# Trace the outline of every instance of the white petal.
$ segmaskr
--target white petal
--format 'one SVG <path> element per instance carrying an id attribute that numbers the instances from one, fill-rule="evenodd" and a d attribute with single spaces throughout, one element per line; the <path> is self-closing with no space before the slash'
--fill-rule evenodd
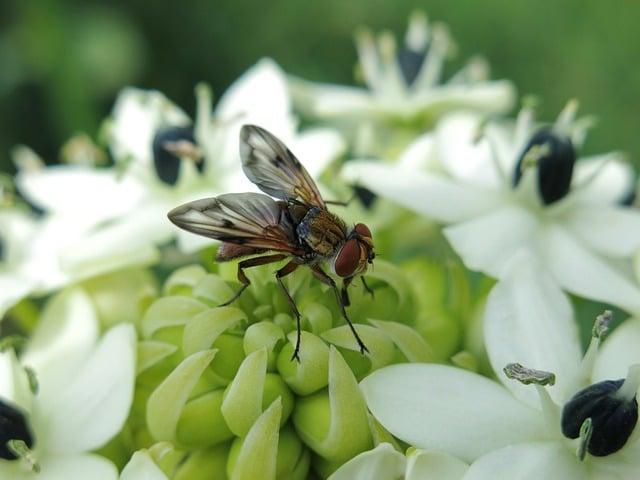
<path id="1" fill-rule="evenodd" d="M 330 84 L 321 84 L 290 77 L 289 82 L 290 89 L 298 109 L 311 115 L 325 118 L 369 116 L 374 116 L 382 114 L 375 99 L 367 90 L 360 88 Z"/>
<path id="2" fill-rule="evenodd" d="M 444 451 L 467 461 L 472 460 L 490 451 L 513 443 L 544 438 L 545 432 L 541 414 L 517 400 L 499 384 L 481 376 L 457 368 L 431 364 L 403 364 L 386 367 L 375 372 L 360 383 L 369 408 L 376 419 L 391 433 L 407 443 L 422 449 Z"/>
<path id="3" fill-rule="evenodd" d="M 401 168 L 408 170 L 412 169 L 428 171 L 434 171 L 441 168 L 435 150 L 435 139 L 433 133 L 429 132 L 422 135 L 412 142 L 402 153 L 398 159 L 397 164 Z"/>
<path id="4" fill-rule="evenodd" d="M 600 254 L 615 257 L 627 257 L 632 255 L 640 249 L 640 214 L 637 210 L 630 208 L 610 206 L 592 206 L 576 209 L 568 216 L 566 226 L 587 246 Z"/>
<path id="5" fill-rule="evenodd" d="M 120 178 L 115 169 L 99 169 L 76 165 L 57 165 L 33 171 L 21 171 L 16 178 L 16 183 L 20 191 L 29 201 L 46 211 L 71 215 L 85 216 L 92 219 L 95 223 L 127 213 L 139 200 L 144 192 L 140 184 L 128 176 Z"/>
<path id="6" fill-rule="evenodd" d="M 610 336 L 606 338 L 600 349 L 593 368 L 592 379 L 595 382 L 605 380 L 615 380 L 625 378 L 629 367 L 635 364 L 640 364 L 640 319 L 629 319 L 616 328 Z"/>
<path id="7" fill-rule="evenodd" d="M 385 164 L 379 162 L 363 161 L 347 162 L 343 170 L 344 177 L 371 190 L 382 197 L 392 200 L 412 210 L 429 218 L 447 223 L 463 221 L 481 214 L 501 203 L 501 196 L 493 191 L 459 183 L 440 175 L 427 173 Z"/>
<path id="8" fill-rule="evenodd" d="M 618 203 L 626 198 L 635 188 L 635 175 L 632 166 L 621 158 L 617 152 L 580 159 L 576 164 L 572 180 L 572 195 L 579 196 L 581 201 L 591 204 L 609 205 Z"/>
<path id="9" fill-rule="evenodd" d="M 7 461 L 0 459 L 0 478 L 10 480 L 118 480 L 117 468 L 108 460 L 100 456 L 92 454 L 73 454 L 71 455 L 50 455 L 38 459 L 41 469 L 39 473 L 30 472 L 24 465 L 16 461 Z"/>
<path id="10" fill-rule="evenodd" d="M 446 228 L 444 233 L 454 249 L 460 256 L 468 268 L 486 273 L 494 277 L 501 277 L 507 264 L 520 249 L 527 248 L 538 226 L 538 221 L 527 209 L 514 205 L 507 205 L 497 210 L 466 222 Z"/>
<path id="11" fill-rule="evenodd" d="M 268 130 L 286 143 L 292 139 L 295 128 L 295 122 L 291 112 L 291 105 L 287 89 L 284 73 L 273 60 L 266 58 L 259 61 L 230 86 L 221 98 L 215 112 L 218 121 L 222 122 L 224 130 L 224 135 L 219 146 L 219 151 L 215 153 L 215 171 L 223 171 L 227 173 L 241 168 L 238 150 L 238 139 L 241 126 L 245 124 L 256 124 Z"/>
<path id="12" fill-rule="evenodd" d="M 17 359 L 15 352 L 12 349 L 4 352 L 0 352 L 0 398 L 20 407 L 27 412 L 31 412 L 32 400 L 32 394 L 30 390 L 29 380 L 23 367 Z"/>
<path id="13" fill-rule="evenodd" d="M 329 477 L 329 480 L 368 480 L 372 479 L 381 480 L 395 480 L 402 479 L 404 475 L 406 462 L 405 456 L 398 452 L 389 443 L 382 443 L 372 450 L 360 454 L 343 465 Z"/>
<path id="14" fill-rule="evenodd" d="M 615 268 L 613 264 L 591 252 L 577 241 L 563 228 L 558 225 L 550 225 L 546 230 L 541 238 L 541 250 L 546 257 L 546 264 L 562 287 L 567 290 L 577 295 L 598 301 L 607 302 L 631 311 L 640 311 L 640 289 L 631 279 Z"/>
<path id="15" fill-rule="evenodd" d="M 578 461 L 574 454 L 560 442 L 541 442 L 509 446 L 490 453 L 473 463 L 465 475 L 463 480 L 488 480 L 501 479 L 534 480 L 546 479 L 581 480 L 590 478 L 587 465 Z M 519 428 L 515 424 L 513 428 Z"/>
<path id="16" fill-rule="evenodd" d="M 99 322 L 93 303 L 87 294 L 81 288 L 70 288 L 59 293 L 48 301 L 41 315 L 38 327 L 33 334 L 28 346 L 22 357 L 22 362 L 35 370 L 38 380 L 40 392 L 39 397 L 52 398 L 82 366 L 94 348 L 99 334 Z"/>
<path id="17" fill-rule="evenodd" d="M 136 335 L 132 325 L 121 324 L 106 333 L 91 356 L 76 375 L 59 388 L 58 394 L 53 398 L 41 398 L 49 417 L 46 439 L 41 439 L 48 451 L 59 452 L 81 452 L 101 447 L 122 428 L 128 415 L 133 396 L 136 356 Z"/>
<path id="18" fill-rule="evenodd" d="M 134 453 L 131 459 L 124 468 L 120 476 L 120 480 L 169 480 L 162 470 L 157 466 L 146 451 L 139 451 Z"/>
<path id="19" fill-rule="evenodd" d="M 0 274 L 0 322 L 6 312 L 23 298 L 30 294 L 35 286 L 35 282 L 29 279 L 22 278 L 16 273 L 11 272 Z"/>
<path id="20" fill-rule="evenodd" d="M 298 136 L 289 147 L 294 154 L 302 161 L 305 167 L 313 178 L 317 178 L 329 164 L 345 151 L 346 145 L 343 139 L 336 131 L 325 128 L 316 128 L 311 130 L 308 130 Z"/>
<path id="21" fill-rule="evenodd" d="M 582 353 L 577 325 L 574 320 L 571 303 L 552 277 L 529 255 L 521 254 L 514 257 L 502 279 L 492 289 L 487 302 L 484 321 L 484 336 L 488 355 L 494 370 L 502 382 L 519 398 L 533 407 L 540 406 L 535 388 L 507 378 L 502 370 L 508 363 L 520 363 L 527 367 L 555 373 L 557 384 L 548 389 L 553 399 L 561 403 L 576 389 L 579 376 Z"/>
<path id="22" fill-rule="evenodd" d="M 405 480 L 461 480 L 468 469 L 469 465 L 455 457 L 441 452 L 425 451 L 418 450 L 409 456 Z"/>
<path id="23" fill-rule="evenodd" d="M 496 187 L 502 183 L 502 178 L 495 165 L 492 157 L 493 153 L 486 137 L 480 137 L 483 119 L 481 115 L 468 112 L 463 112 L 446 115 L 437 125 L 435 137 L 438 156 L 443 168 L 455 179 L 481 186 Z"/>
<path id="24" fill-rule="evenodd" d="M 137 167 L 145 168 L 152 161 L 152 142 L 158 127 L 169 125 L 186 125 L 190 123 L 188 116 L 161 93 L 157 91 L 132 88 L 125 88 L 119 95 L 115 103 L 112 114 L 113 118 L 110 131 L 111 148 L 117 160 L 125 160 L 131 156 Z"/>

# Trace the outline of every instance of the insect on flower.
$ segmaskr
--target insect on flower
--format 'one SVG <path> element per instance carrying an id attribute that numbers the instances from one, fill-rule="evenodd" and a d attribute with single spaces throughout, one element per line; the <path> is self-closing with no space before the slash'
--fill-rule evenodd
<path id="1" fill-rule="evenodd" d="M 287 147 L 271 133 L 257 126 L 244 125 L 240 133 L 240 152 L 243 170 L 247 177 L 265 193 L 233 193 L 189 202 L 172 210 L 167 216 L 173 223 L 188 231 L 222 241 L 216 257 L 216 261 L 227 261 L 249 256 L 238 263 L 237 277 L 243 286 L 224 306 L 234 302 L 251 283 L 243 269 L 289 259 L 287 263 L 274 274 L 297 320 L 297 340 L 292 359 L 299 359 L 301 328 L 299 310 L 281 279 L 303 265 L 308 266 L 316 278 L 333 289 L 342 314 L 349 326 L 363 354 L 368 351 L 348 317 L 345 307 L 349 305 L 348 287 L 356 277 L 364 274 L 375 256 L 371 232 L 367 226 L 361 223 L 349 228 L 343 220 L 327 209 L 327 204 L 345 205 L 345 203 L 325 201 L 305 168 Z M 322 261 L 328 261 L 333 272 L 343 279 L 341 290 L 321 266 Z M 364 288 L 372 294 L 363 277 Z"/>

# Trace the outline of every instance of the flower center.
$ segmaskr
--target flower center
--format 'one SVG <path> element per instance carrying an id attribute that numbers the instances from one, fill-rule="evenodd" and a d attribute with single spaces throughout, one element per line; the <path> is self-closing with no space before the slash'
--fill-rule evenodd
<path id="1" fill-rule="evenodd" d="M 202 151 L 196 144 L 192 127 L 173 127 L 158 131 L 154 138 L 152 146 L 153 153 L 154 165 L 157 174 L 161 181 L 169 185 L 175 185 L 178 179 L 182 160 L 186 158 L 194 161 L 198 170 L 202 172 L 204 168 L 204 164 L 202 161 Z"/>
<path id="2" fill-rule="evenodd" d="M 624 446 L 631 435 L 637 423 L 638 417 L 638 405 L 636 397 L 636 393 L 640 384 L 640 365 L 631 367 L 627 379 L 600 381 L 576 393 L 565 405 L 562 411 L 561 422 L 562 433 L 565 437 L 573 439 L 580 437 L 584 439 L 586 450 L 594 456 L 605 456 L 616 452 Z M 585 430 L 589 430 L 588 435 L 584 435 Z"/>
<path id="3" fill-rule="evenodd" d="M 521 154 L 514 171 L 513 182 L 514 188 L 518 185 L 522 178 L 524 171 L 529 168 L 535 168 L 537 172 L 537 187 L 544 204 L 549 205 L 565 197 L 570 189 L 573 170 L 576 158 L 576 153 L 570 139 L 559 135 L 548 129 L 542 129 L 533 135 Z"/>
<path id="4" fill-rule="evenodd" d="M 0 458 L 8 460 L 15 460 L 20 458 L 20 453 L 14 445 L 20 445 L 20 442 L 28 448 L 32 447 L 34 443 L 34 438 L 30 431 L 27 421 L 21 411 L 0 399 Z"/>

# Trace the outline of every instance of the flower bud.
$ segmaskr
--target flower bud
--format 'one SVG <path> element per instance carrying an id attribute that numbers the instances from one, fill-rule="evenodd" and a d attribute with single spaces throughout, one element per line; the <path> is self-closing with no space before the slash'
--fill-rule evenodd
<path id="1" fill-rule="evenodd" d="M 284 343 L 285 337 L 283 330 L 277 325 L 271 322 L 263 321 L 252 325 L 247 328 L 244 337 L 244 350 L 247 355 L 262 348 L 266 348 L 268 353 L 267 368 L 270 371 L 274 371 L 279 348 L 282 343 Z"/>
<path id="2" fill-rule="evenodd" d="M 596 383 L 576 393 L 563 407 L 561 422 L 562 432 L 566 437 L 574 439 L 579 437 L 582 425 L 587 419 L 591 419 L 592 430 L 591 437 L 587 446 L 587 451 L 593 456 L 604 456 L 614 453 L 622 448 L 626 443 L 637 424 L 638 416 L 638 406 L 635 391 L 630 395 L 621 395 L 621 389 L 626 380 L 622 379 L 614 381 L 609 380 Z"/>
<path id="3" fill-rule="evenodd" d="M 226 467 L 230 446 L 228 442 L 211 448 L 197 450 L 189 454 L 180 464 L 172 478 L 174 480 L 226 480 Z"/>

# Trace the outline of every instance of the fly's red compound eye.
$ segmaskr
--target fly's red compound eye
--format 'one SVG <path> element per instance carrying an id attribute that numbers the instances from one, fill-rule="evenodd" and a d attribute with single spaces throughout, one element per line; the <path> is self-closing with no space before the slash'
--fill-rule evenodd
<path id="1" fill-rule="evenodd" d="M 370 230 L 367 226 L 362 223 L 359 223 L 355 225 L 354 229 L 359 235 L 363 237 L 372 238 L 372 235 Z"/>
<path id="2" fill-rule="evenodd" d="M 343 278 L 352 276 L 355 272 L 359 264 L 361 252 L 357 239 L 351 239 L 346 242 L 339 252 L 335 259 L 334 268 L 336 274 Z"/>

